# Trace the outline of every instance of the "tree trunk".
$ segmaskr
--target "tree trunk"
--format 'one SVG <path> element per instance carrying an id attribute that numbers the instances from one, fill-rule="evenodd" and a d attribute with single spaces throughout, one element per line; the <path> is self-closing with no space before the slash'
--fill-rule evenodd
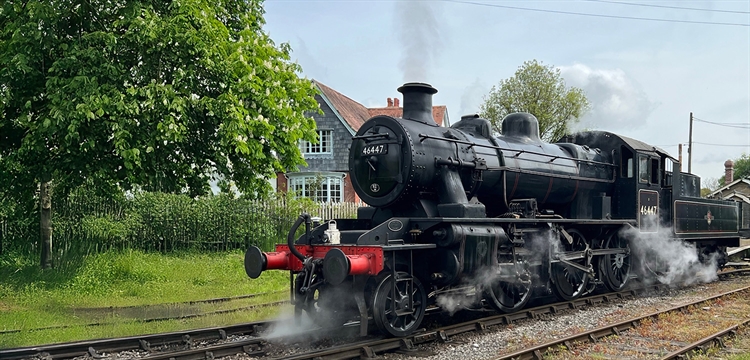
<path id="1" fill-rule="evenodd" d="M 53 267 L 52 258 L 52 237 L 51 214 L 51 195 L 49 191 L 50 182 L 42 182 L 40 188 L 40 212 L 41 216 L 40 220 L 41 236 L 41 262 L 40 264 L 43 269 L 47 269 Z"/>

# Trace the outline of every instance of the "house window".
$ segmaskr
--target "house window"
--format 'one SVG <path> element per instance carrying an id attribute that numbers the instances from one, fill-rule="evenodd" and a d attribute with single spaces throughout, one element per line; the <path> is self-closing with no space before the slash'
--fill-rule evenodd
<path id="1" fill-rule="evenodd" d="M 303 155 L 332 154 L 332 130 L 321 130 L 317 130 L 318 143 L 316 144 L 303 140 L 300 143 L 300 150 Z"/>
<path id="2" fill-rule="evenodd" d="M 332 174 L 330 175 L 298 175 L 289 177 L 289 189 L 300 196 L 310 198 L 318 202 L 341 202 L 343 198 L 342 174 Z"/>

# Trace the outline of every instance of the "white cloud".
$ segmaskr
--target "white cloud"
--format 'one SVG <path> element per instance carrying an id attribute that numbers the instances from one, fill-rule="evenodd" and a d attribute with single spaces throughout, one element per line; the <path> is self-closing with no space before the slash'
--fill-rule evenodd
<path id="1" fill-rule="evenodd" d="M 591 109 L 582 119 L 580 126 L 586 128 L 615 131 L 619 129 L 636 128 L 644 125 L 650 114 L 658 105 L 649 99 L 647 95 L 636 81 L 631 78 L 621 69 L 594 69 L 582 64 L 575 64 L 571 66 L 563 66 L 559 67 L 567 85 L 582 88 L 591 104 Z"/>

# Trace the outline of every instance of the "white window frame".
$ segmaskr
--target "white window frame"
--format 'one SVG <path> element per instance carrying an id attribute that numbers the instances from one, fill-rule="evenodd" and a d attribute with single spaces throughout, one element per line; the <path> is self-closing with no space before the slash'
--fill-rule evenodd
<path id="1" fill-rule="evenodd" d="M 300 196 L 312 199 L 317 202 L 344 202 L 344 174 L 340 173 L 297 173 L 295 174 L 288 174 L 288 187 L 289 191 L 293 192 Z M 319 179 L 321 182 L 316 190 L 315 194 L 310 193 L 314 190 L 314 185 Z"/>
<path id="2" fill-rule="evenodd" d="M 333 155 L 333 129 L 317 129 L 317 133 L 318 143 L 316 144 L 303 140 L 301 140 L 299 145 L 300 151 L 306 157 L 318 155 Z"/>

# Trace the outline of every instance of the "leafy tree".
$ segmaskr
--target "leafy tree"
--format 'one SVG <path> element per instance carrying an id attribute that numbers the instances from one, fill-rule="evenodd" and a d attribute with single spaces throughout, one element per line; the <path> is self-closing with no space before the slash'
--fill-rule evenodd
<path id="1" fill-rule="evenodd" d="M 702 181 L 702 186 L 703 186 L 700 190 L 700 196 L 703 197 L 707 196 L 707 195 L 721 187 L 720 182 L 719 184 L 720 179 L 711 177 L 713 178 L 708 178 Z"/>
<path id="2" fill-rule="evenodd" d="M 750 155 L 744 153 L 738 158 L 733 160 L 734 164 L 734 172 L 733 176 L 734 180 L 750 176 Z M 719 180 L 720 187 L 726 185 L 726 180 L 724 175 Z"/>
<path id="3" fill-rule="evenodd" d="M 533 114 L 539 120 L 540 136 L 544 141 L 556 141 L 565 135 L 570 124 L 578 121 L 581 116 L 589 109 L 589 103 L 582 89 L 574 87 L 567 87 L 557 68 L 534 60 L 525 62 L 512 77 L 500 81 L 497 86 L 493 86 L 489 94 L 485 97 L 479 113 L 491 122 L 495 131 L 501 133 L 501 120 L 507 115 L 514 112 L 527 112 Z"/>
<path id="4" fill-rule="evenodd" d="M 312 82 L 298 77 L 299 65 L 291 61 L 289 44 L 276 45 L 262 29 L 264 12 L 260 0 L 126 0 L 5 0 L 0 7 L 0 171 L 9 170 L 15 186 L 27 188 L 13 194 L 34 194 L 38 183 L 42 183 L 40 198 L 44 201 L 46 184 L 55 183 L 56 193 L 64 193 L 88 180 L 103 188 L 126 190 L 136 187 L 171 192 L 183 192 L 193 196 L 207 193 L 212 174 L 233 182 L 245 194 L 261 194 L 271 188 L 264 179 L 304 163 L 297 146 L 299 139 L 315 141 L 314 122 L 304 112 L 317 109 Z M 9 192 L 4 181 L 0 195 Z"/>

